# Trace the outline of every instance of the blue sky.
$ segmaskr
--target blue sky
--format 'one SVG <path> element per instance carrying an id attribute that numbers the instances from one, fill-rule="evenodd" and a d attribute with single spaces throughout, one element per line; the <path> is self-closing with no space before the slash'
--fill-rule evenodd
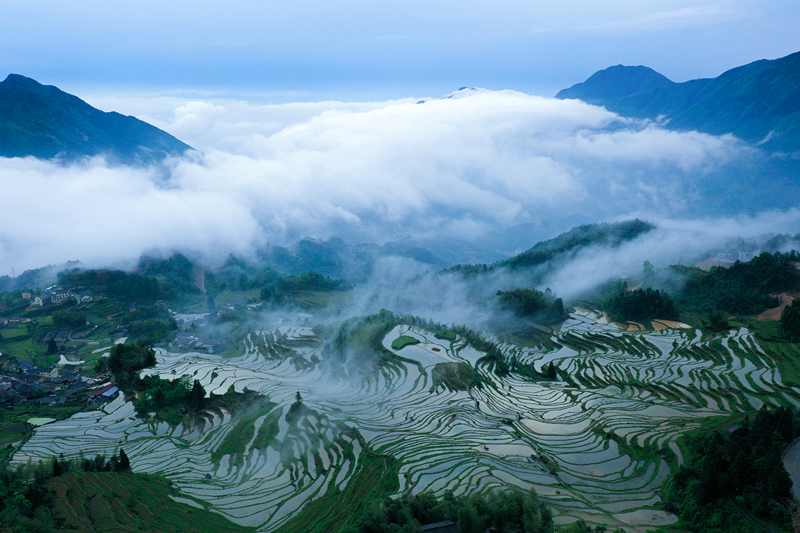
<path id="1" fill-rule="evenodd" d="M 585 79 L 597 70 L 616 64 L 645 64 L 676 81 L 716 76 L 725 70 L 761 58 L 778 58 L 800 50 L 800 10 L 795 0 L 757 2 L 738 0 L 711 2 L 685 0 L 596 2 L 573 0 L 559 2 L 523 1 L 327 1 L 298 0 L 291 2 L 236 0 L 228 2 L 153 0 L 133 2 L 78 0 L 67 2 L 47 0 L 0 1 L 0 49 L 3 57 L 1 77 L 13 71 L 72 92 L 104 92 L 197 89 L 225 91 L 270 101 L 337 99 L 346 101 L 441 95 L 463 86 L 509 89 L 546 96 Z"/>

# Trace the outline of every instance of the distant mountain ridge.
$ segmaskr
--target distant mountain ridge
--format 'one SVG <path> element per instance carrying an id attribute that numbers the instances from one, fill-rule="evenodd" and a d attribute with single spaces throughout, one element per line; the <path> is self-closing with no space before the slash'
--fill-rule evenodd
<path id="1" fill-rule="evenodd" d="M 603 105 L 608 101 L 618 100 L 635 94 L 646 93 L 656 89 L 672 87 L 677 84 L 650 68 L 643 66 L 629 66 L 617 65 L 597 72 L 584 82 L 572 86 L 559 92 L 556 97 L 562 99 L 579 99 L 591 104 Z"/>
<path id="2" fill-rule="evenodd" d="M 800 151 L 800 51 L 782 58 L 773 60 L 761 60 L 729 70 L 716 78 L 692 80 L 682 83 L 675 83 L 647 67 L 627 67 L 619 65 L 597 72 L 584 82 L 558 92 L 557 99 L 576 98 L 595 105 L 603 105 L 608 109 L 624 116 L 654 119 L 663 116 L 667 120 L 666 127 L 675 130 L 696 130 L 716 135 L 731 133 L 750 143 L 758 145 L 769 151 L 794 152 Z"/>
<path id="3" fill-rule="evenodd" d="M 20 157 L 33 156 L 38 158 L 72 160 L 88 156 L 105 155 L 111 162 L 129 164 L 148 164 L 162 160 L 165 156 L 182 154 L 192 148 L 165 132 L 134 117 L 98 110 L 77 97 L 52 86 L 43 85 L 33 79 L 11 73 L 0 85 L 0 157 Z"/>

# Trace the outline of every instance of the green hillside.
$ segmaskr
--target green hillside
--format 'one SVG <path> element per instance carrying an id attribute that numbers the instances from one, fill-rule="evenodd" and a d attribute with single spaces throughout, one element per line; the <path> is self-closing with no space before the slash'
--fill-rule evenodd
<path id="1" fill-rule="evenodd" d="M 651 223 L 636 219 L 614 223 L 585 224 L 574 228 L 552 239 L 538 243 L 530 249 L 510 259 L 496 263 L 495 266 L 508 266 L 512 268 L 530 267 L 544 264 L 554 259 L 561 258 L 567 254 L 576 252 L 588 246 L 597 245 L 616 247 L 639 236 L 655 228 L 656 226 Z"/>

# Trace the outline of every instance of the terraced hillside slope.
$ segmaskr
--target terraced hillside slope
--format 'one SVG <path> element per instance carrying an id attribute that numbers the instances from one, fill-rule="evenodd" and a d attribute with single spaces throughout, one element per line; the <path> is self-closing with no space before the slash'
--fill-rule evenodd
<path id="1" fill-rule="evenodd" d="M 252 529 L 236 525 L 216 514 L 203 512 L 201 503 L 179 497 L 175 498 L 174 491 L 167 482 L 156 477 L 136 475 L 118 475 L 107 473 L 73 473 L 51 480 L 49 486 L 54 492 L 52 510 L 58 529 L 88 533 L 112 531 L 117 532 L 156 531 L 163 533 L 252 533 Z"/>
<path id="2" fill-rule="evenodd" d="M 133 405 L 122 397 L 104 406 L 40 428 L 13 458 L 18 464 L 63 454 L 109 454 L 123 445 L 135 471 L 166 476 L 187 499 L 196 500 L 238 524 L 270 532 L 302 521 L 306 510 L 322 517 L 321 502 L 335 505 L 343 493 L 355 494 L 364 478 L 393 494 L 453 491 L 456 495 L 499 488 L 535 489 L 563 524 L 579 519 L 634 530 L 676 522 L 677 518 L 661 509 L 662 484 L 683 460 L 679 438 L 709 418 L 757 410 L 763 405 L 800 407 L 800 384 L 795 357 L 773 344 L 761 344 L 746 330 L 729 330 L 711 337 L 693 329 L 669 329 L 646 333 L 623 331 L 594 312 L 578 310 L 545 345 L 526 348 L 492 341 L 511 371 L 499 374 L 498 365 L 454 331 L 429 329 L 409 323 L 388 324 L 380 340 L 381 360 L 364 373 L 362 357 L 352 348 L 334 351 L 309 327 L 286 327 L 249 333 L 243 355 L 226 359 L 214 354 L 158 352 L 156 367 L 142 371 L 172 380 L 187 375 L 215 394 L 248 389 L 270 398 L 263 408 L 235 417 L 224 411 L 206 411 L 202 424 L 188 420 L 176 426 L 136 417 Z M 469 386 L 447 386 L 439 376 L 442 363 L 466 365 L 475 371 Z M 562 380 L 533 379 L 522 368 L 542 374 L 554 363 Z M 418 342 L 394 342 L 404 336 Z"/>

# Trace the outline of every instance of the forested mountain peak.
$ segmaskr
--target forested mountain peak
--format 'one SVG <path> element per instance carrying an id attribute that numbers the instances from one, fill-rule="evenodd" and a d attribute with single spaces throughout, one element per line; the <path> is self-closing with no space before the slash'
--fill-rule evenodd
<path id="1" fill-rule="evenodd" d="M 800 52 L 774 60 L 759 60 L 727 71 L 715 78 L 693 80 L 681 83 L 665 83 L 648 88 L 644 82 L 637 84 L 637 72 L 642 80 L 655 79 L 652 75 L 646 77 L 642 68 L 656 74 L 645 67 L 613 67 L 596 73 L 585 82 L 559 92 L 557 98 L 577 98 L 591 104 L 602 105 L 610 110 L 625 116 L 654 119 L 666 117 L 666 127 L 676 130 L 696 130 L 716 135 L 731 133 L 744 140 L 770 151 L 797 152 L 800 148 Z"/>

